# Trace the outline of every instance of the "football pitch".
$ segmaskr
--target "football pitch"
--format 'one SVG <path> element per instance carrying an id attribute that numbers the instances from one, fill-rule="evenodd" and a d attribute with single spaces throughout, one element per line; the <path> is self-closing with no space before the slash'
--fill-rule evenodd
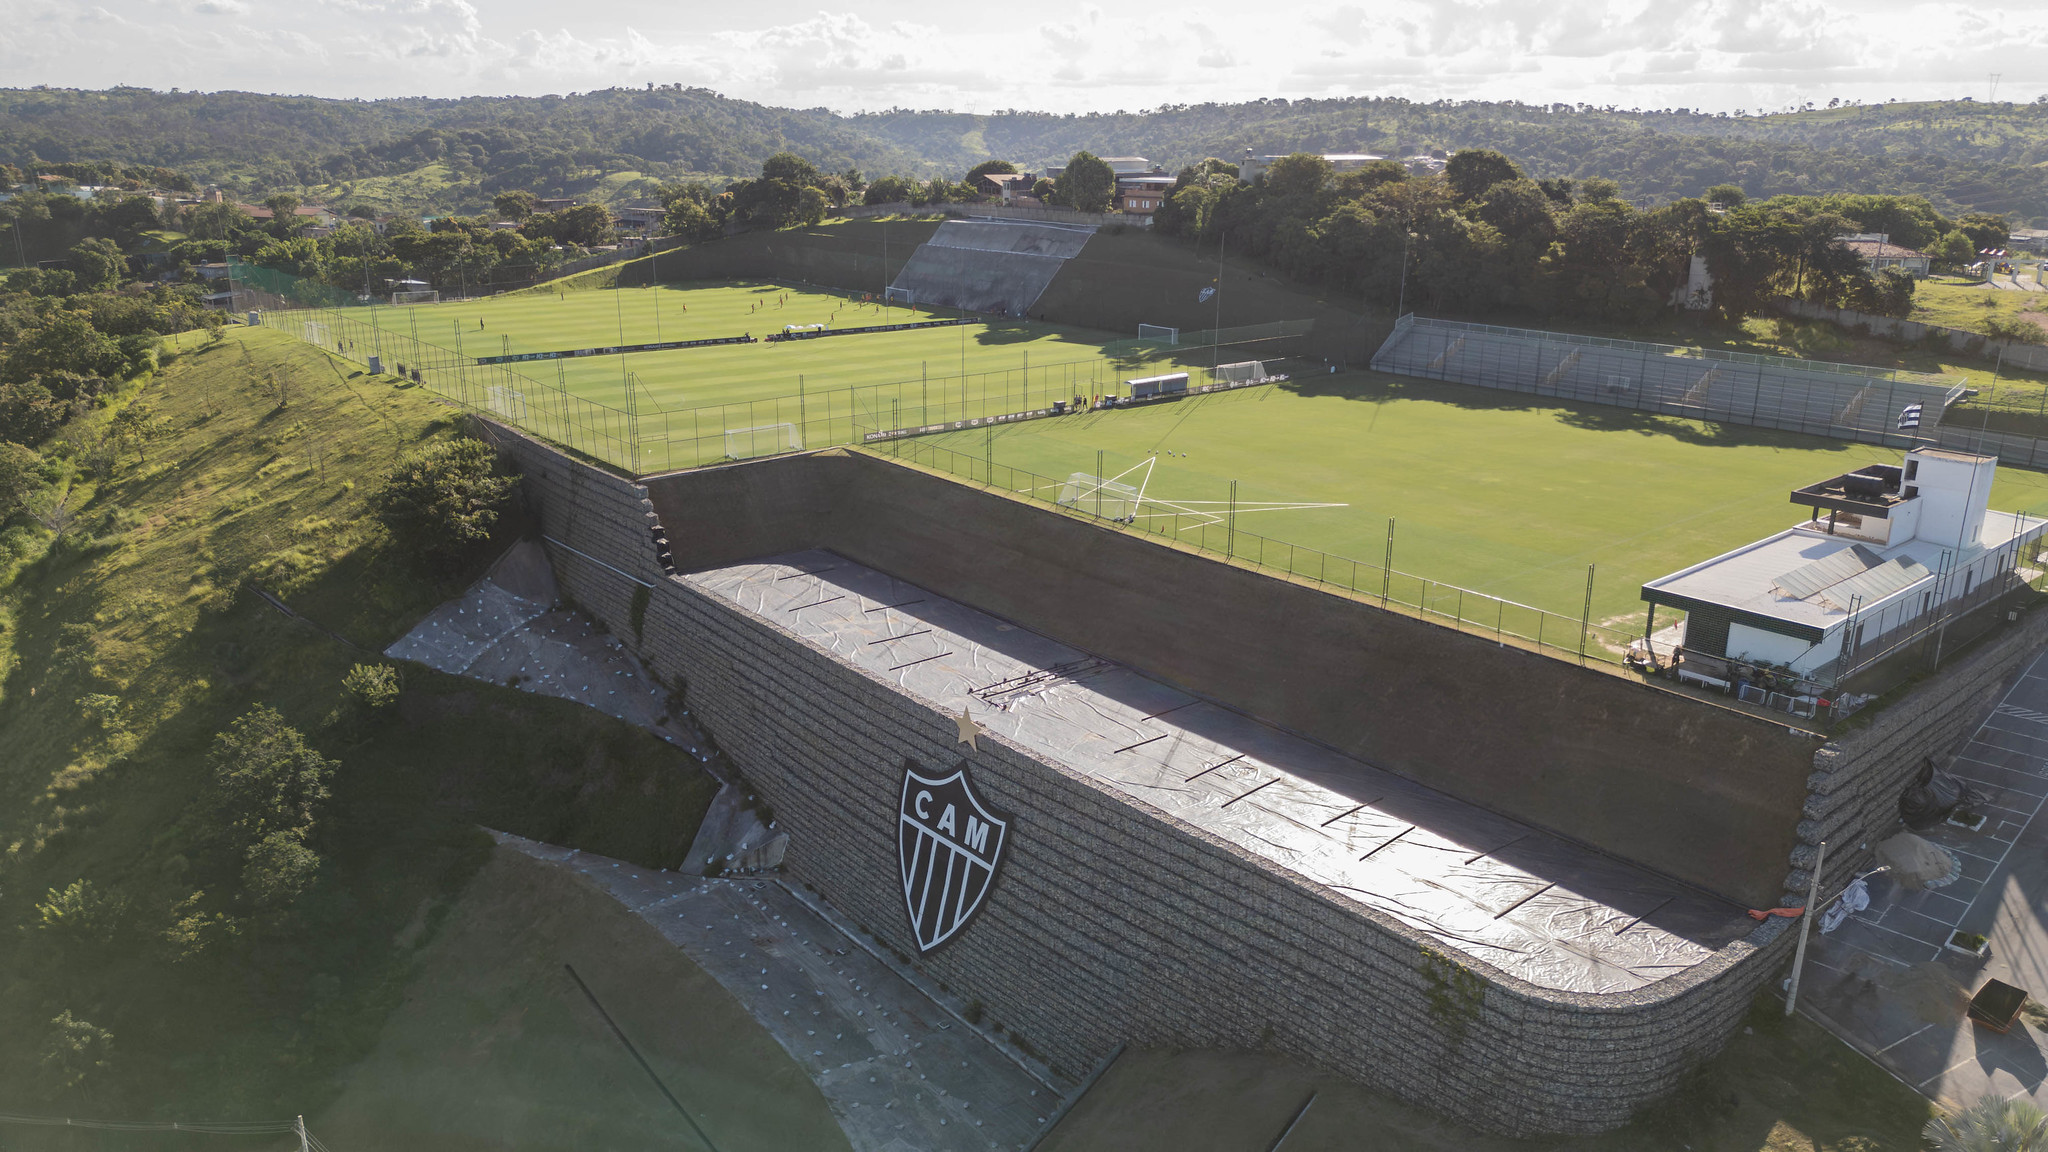
<path id="1" fill-rule="evenodd" d="M 1592 621 L 1640 631 L 1643 619 L 1640 584 L 1740 546 L 1806 519 L 1788 498 L 1792 489 L 1872 462 L 1898 462 L 1900 450 L 1733 425 L 1707 424 L 1599 405 L 1575 405 L 1478 388 L 1357 372 L 1324 376 L 1145 407 L 1054 418 L 919 438 L 919 461 L 980 478 L 991 455 L 1001 484 L 1008 466 L 1043 478 L 1014 482 L 1044 500 L 1077 495 L 1085 508 L 1093 497 L 1087 481 L 1070 491 L 1072 474 L 1099 475 L 1133 491 L 1111 490 L 1137 526 L 1215 548 L 1235 493 L 1236 555 L 1252 556 L 1255 535 L 1379 566 L 1393 519 L 1393 569 L 1547 610 L 1576 622 L 1582 611 L 1589 565 L 1595 565 Z M 2048 514 L 2048 475 L 2007 467 L 1999 470 L 1993 508 Z M 1319 560 L 1296 560 L 1294 571 L 1315 577 Z"/>
<path id="2" fill-rule="evenodd" d="M 987 415 L 1024 406 L 1023 398 L 1091 393 L 1167 361 L 1106 356 L 1105 346 L 1135 336 L 1025 321 L 1002 320 L 913 330 L 519 362 L 504 367 L 541 385 L 556 385 L 579 397 L 623 411 L 629 385 L 641 412 L 676 412 L 810 395 L 829 406 L 828 393 L 873 386 L 931 381 L 931 405 L 989 405 Z M 352 310 L 346 317 L 397 339 L 396 348 L 412 338 L 433 347 L 424 353 L 473 358 L 751 335 L 757 340 L 790 326 L 824 325 L 832 329 L 956 319 L 957 313 L 863 300 L 856 294 L 763 283 L 697 283 L 621 289 L 537 290 L 466 301 Z M 402 352 L 387 350 L 387 359 L 405 362 Z"/>

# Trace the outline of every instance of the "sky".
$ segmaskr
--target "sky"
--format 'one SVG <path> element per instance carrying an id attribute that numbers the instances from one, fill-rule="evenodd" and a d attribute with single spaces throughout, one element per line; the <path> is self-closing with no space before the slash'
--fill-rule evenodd
<path id="1" fill-rule="evenodd" d="M 985 112 L 1012 108 L 1084 113 L 1272 97 L 1367 95 L 1753 111 L 1811 102 L 1977 98 L 2028 101 L 2048 93 L 2048 2 L 1873 0 L 1388 0 L 1173 5 L 781 3 L 513 0 L 0 0 L 0 87 L 235 89 L 336 97 L 530 95 L 674 82 L 774 105 L 852 111 L 900 107 Z"/>

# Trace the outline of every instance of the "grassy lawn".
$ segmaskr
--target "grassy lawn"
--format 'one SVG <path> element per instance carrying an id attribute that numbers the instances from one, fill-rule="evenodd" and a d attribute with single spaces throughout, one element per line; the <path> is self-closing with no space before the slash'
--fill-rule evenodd
<path id="1" fill-rule="evenodd" d="M 72 522 L 59 540 L 20 523 L 0 535 L 0 1107 L 0 1111 L 263 1120 L 319 1111 L 339 1071 L 374 1043 L 442 909 L 489 854 L 478 822 L 662 865 L 681 857 L 714 788 L 685 756 L 646 732 L 569 703 L 410 667 L 399 704 L 374 718 L 357 713 L 340 681 L 473 575 L 425 579 L 389 543 L 367 501 L 400 454 L 455 433 L 453 413 L 418 389 L 369 379 L 306 344 L 262 329 L 237 331 L 216 346 L 185 336 L 161 372 L 123 398 L 155 407 L 167 429 L 140 460 L 126 452 L 104 481 L 81 480 L 71 491 Z M 201 835 L 212 736 L 259 703 L 274 707 L 338 768 L 311 843 L 324 862 L 317 884 L 287 911 L 259 911 L 240 897 L 239 863 Z M 62 1011 L 112 1035 L 107 1057 L 66 1090 L 42 1066 Z M 37 928 L 44 894 L 84 880 L 105 897 L 81 930 Z M 255 581 L 346 642 L 280 614 L 248 590 Z"/>
<path id="2" fill-rule="evenodd" d="M 2023 319 L 2048 327 L 2048 292 L 2016 291 L 1954 276 L 1936 276 L 1920 281 L 1915 290 L 1912 320 L 1972 331 L 1982 331 L 1982 323 L 1986 318 Z M 2024 262 L 2021 279 L 2029 284 L 2034 280 L 2034 266 L 2044 257 L 2034 256 Z M 2011 275 L 1999 275 L 2000 283 L 2011 283 Z"/>
<path id="3" fill-rule="evenodd" d="M 1194 540 L 1230 498 L 1230 483 L 1237 480 L 1238 530 L 1377 565 L 1384 555 L 1388 518 L 1395 518 L 1395 569 L 1578 618 L 1589 564 L 1597 565 L 1593 618 L 1641 627 L 1640 584 L 1770 534 L 1804 518 L 1787 500 L 1791 489 L 1871 462 L 1898 460 L 1897 450 L 1740 426 L 1709 424 L 1596 405 L 1574 406 L 1507 392 L 1366 373 L 1349 373 L 1141 408 L 1027 422 L 993 429 L 994 460 L 1058 481 L 1098 468 L 1163 503 L 1144 507 L 1141 525 Z M 2048 475 L 2001 468 L 1992 506 L 2048 514 Z M 991 439 L 977 430 L 921 439 L 980 461 Z M 1341 505 L 1291 510 L 1260 507 L 1291 502 Z M 1248 556 L 1253 546 L 1240 535 L 1236 552 Z M 1210 544 L 1220 547 L 1221 529 L 1210 525 Z"/>
<path id="4" fill-rule="evenodd" d="M 405 1151 L 476 1147 L 533 1152 L 702 1148 L 568 976 L 563 963 L 572 964 L 682 1104 L 720 1148 L 734 1152 L 846 1149 L 846 1140 L 812 1080 L 718 983 L 637 915 L 574 874 L 500 848 L 450 907 L 436 939 L 420 953 L 417 973 L 371 1054 L 345 1074 L 339 1098 L 308 1124 L 331 1147 Z"/>
<path id="5" fill-rule="evenodd" d="M 1035 396 L 1053 382 L 1064 388 L 1070 372 L 1063 366 L 1049 382 L 1047 366 L 1083 363 L 1105 382 L 1121 369 L 1102 357 L 1103 344 L 1124 337 L 1092 330 L 1019 322 L 833 337 L 817 340 L 733 345 L 519 363 L 512 371 L 623 410 L 628 372 L 636 382 L 643 411 L 688 409 L 784 397 L 817 396 L 852 387 L 990 373 L 995 379 L 970 385 L 976 399 L 984 388 L 995 394 L 1022 395 L 1026 360 L 1033 365 L 1029 387 Z M 760 283 L 668 283 L 653 287 L 592 291 L 529 291 L 467 301 L 355 310 L 348 317 L 377 329 L 473 357 L 776 333 L 788 325 L 826 324 L 835 328 L 952 319 L 951 311 L 871 304 L 839 293 Z"/>
<path id="6" fill-rule="evenodd" d="M 1292 1152 L 1917 1152 L 1928 1103 L 1804 1018 L 1785 1021 L 1779 1003 L 1761 996 L 1743 1033 L 1672 1096 L 1621 1130 L 1600 1136 L 1519 1140 L 1491 1137 L 1283 1058 L 1251 1054 L 1132 1051 L 1121 1058 L 1039 1147 L 1044 1152 L 1173 1152 L 1194 1147 L 1219 1152 L 1266 1152 L 1313 1092 L 1315 1100 L 1284 1144 Z"/>

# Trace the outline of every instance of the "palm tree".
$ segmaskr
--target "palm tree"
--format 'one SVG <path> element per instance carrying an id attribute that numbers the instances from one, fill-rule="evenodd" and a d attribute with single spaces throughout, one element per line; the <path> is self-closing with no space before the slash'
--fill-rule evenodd
<path id="1" fill-rule="evenodd" d="M 2048 1115 L 2028 1099 L 2008 1099 L 1987 1095 L 1958 1114 L 1931 1119 L 1923 1129 L 1923 1138 L 1930 1142 L 1934 1152 L 2048 1152 Z"/>

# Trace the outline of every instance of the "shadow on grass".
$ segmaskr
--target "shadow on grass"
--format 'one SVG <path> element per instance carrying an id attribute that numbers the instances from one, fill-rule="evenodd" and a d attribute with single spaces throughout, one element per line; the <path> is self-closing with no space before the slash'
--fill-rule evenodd
<path id="1" fill-rule="evenodd" d="M 1340 372 L 1334 375 L 1311 375 L 1277 385 L 1280 389 L 1305 398 L 1334 397 L 1372 403 L 1400 400 L 1443 404 L 1476 411 L 1523 412 L 1552 412 L 1560 425 L 1592 431 L 1632 432 L 1646 436 L 1663 436 L 1688 444 L 1708 446 L 1766 446 L 1810 450 L 1827 447 L 1846 448 L 1850 442 L 1802 433 L 1666 415 L 1645 410 L 1441 381 L 1402 377 L 1379 373 Z"/>

